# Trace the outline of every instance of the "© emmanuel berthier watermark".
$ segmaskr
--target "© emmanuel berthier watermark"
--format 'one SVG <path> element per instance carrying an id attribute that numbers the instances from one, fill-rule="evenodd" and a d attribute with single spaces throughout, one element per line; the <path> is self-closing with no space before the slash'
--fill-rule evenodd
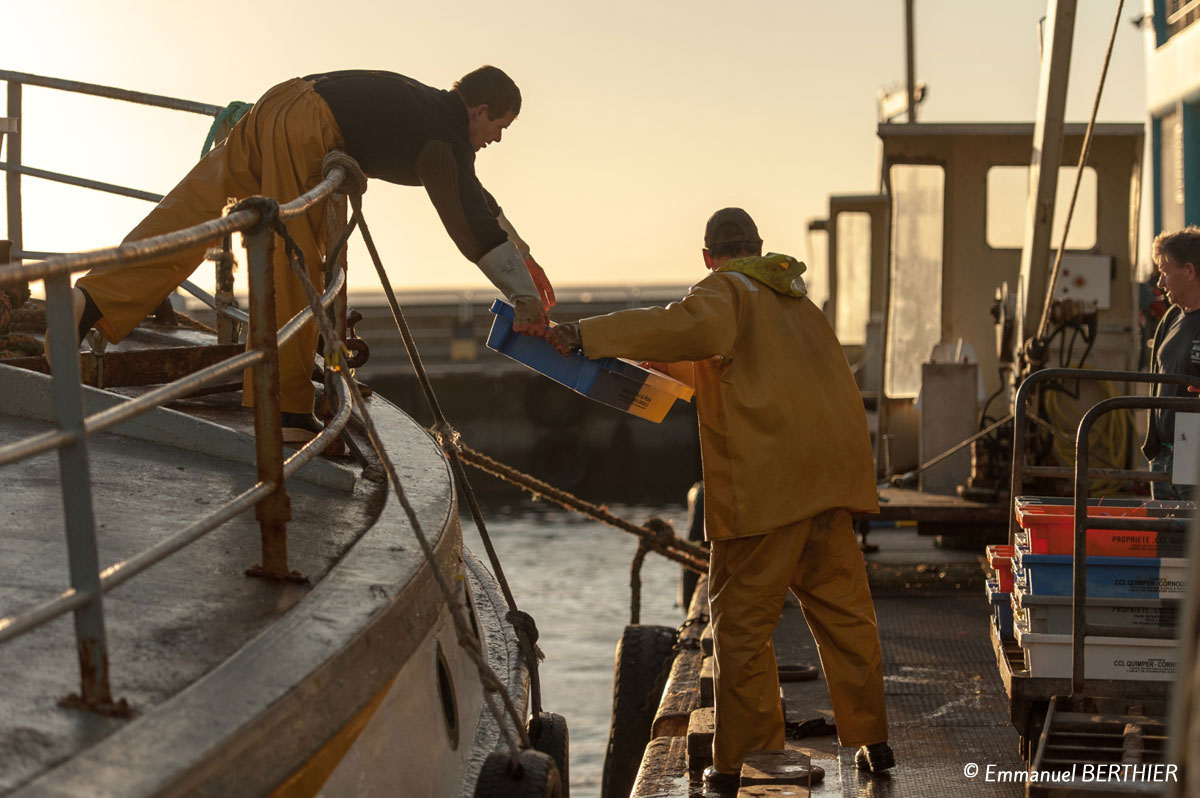
<path id="1" fill-rule="evenodd" d="M 987 782 L 1040 783 L 1151 782 L 1166 783 L 1178 781 L 1178 766 L 1173 764 L 1115 764 L 1111 763 L 1097 764 L 1093 763 L 1073 764 L 1070 769 L 1049 771 L 1029 771 L 1018 769 L 1004 769 L 993 764 L 980 765 L 975 763 L 965 763 L 962 773 L 969 779 L 980 778 Z"/>

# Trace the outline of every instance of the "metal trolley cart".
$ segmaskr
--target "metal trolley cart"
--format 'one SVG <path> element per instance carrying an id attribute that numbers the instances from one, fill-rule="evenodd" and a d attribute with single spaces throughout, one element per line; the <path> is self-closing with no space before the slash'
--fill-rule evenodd
<path id="1" fill-rule="evenodd" d="M 1026 476 L 1074 480 L 1073 526 L 1071 666 L 1069 678 L 1035 676 L 1027 669 L 1023 649 L 1014 641 L 1003 638 L 993 623 L 992 640 L 999 671 L 1010 701 L 1010 717 L 1020 735 L 1023 757 L 1032 763 L 1031 772 L 1063 771 L 1082 763 L 1153 764 L 1161 761 L 1167 700 L 1173 682 L 1136 679 L 1085 678 L 1085 638 L 1108 637 L 1151 639 L 1174 638 L 1174 629 L 1089 624 L 1087 620 L 1086 555 L 1088 530 L 1144 530 L 1161 532 L 1187 530 L 1189 520 L 1176 517 L 1088 517 L 1089 479 L 1106 478 L 1148 482 L 1169 480 L 1169 475 L 1135 470 L 1089 468 L 1088 438 L 1097 420 L 1106 413 L 1123 408 L 1157 408 L 1200 413 L 1200 398 L 1114 397 L 1097 402 L 1083 417 L 1077 431 L 1074 467 L 1033 467 L 1024 465 L 1028 401 L 1037 385 L 1054 380 L 1200 385 L 1200 380 L 1183 376 L 1075 369 L 1049 369 L 1032 374 L 1018 389 L 1015 402 L 1013 461 L 1009 543 L 1014 543 L 1019 530 L 1015 509 Z M 1076 782 L 1030 783 L 1029 795 L 1075 795 L 1088 786 Z M 1119 795 L 1112 781 L 1090 785 Z M 1137 787 L 1123 780 L 1118 787 Z"/>

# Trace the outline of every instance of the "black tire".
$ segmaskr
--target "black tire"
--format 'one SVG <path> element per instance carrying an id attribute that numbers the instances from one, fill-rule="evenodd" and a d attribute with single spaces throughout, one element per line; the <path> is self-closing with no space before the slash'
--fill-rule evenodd
<path id="1" fill-rule="evenodd" d="M 509 751 L 502 749 L 490 754 L 481 769 L 474 793 L 475 798 L 563 798 L 561 782 L 553 759 L 546 754 L 530 749 L 523 750 L 520 754 L 520 772 L 514 777 L 509 771 Z"/>
<path id="2" fill-rule="evenodd" d="M 603 770 L 601 798 L 627 798 L 631 792 L 646 746 L 650 741 L 653 722 L 673 657 L 675 631 L 669 627 L 642 625 L 628 625 L 625 629 L 615 654 L 613 712 Z"/>
<path id="3" fill-rule="evenodd" d="M 566 719 L 560 714 L 549 712 L 541 712 L 537 718 L 531 720 L 528 728 L 533 749 L 548 755 L 554 760 L 562 787 L 561 793 L 563 798 L 569 798 L 569 733 Z"/>

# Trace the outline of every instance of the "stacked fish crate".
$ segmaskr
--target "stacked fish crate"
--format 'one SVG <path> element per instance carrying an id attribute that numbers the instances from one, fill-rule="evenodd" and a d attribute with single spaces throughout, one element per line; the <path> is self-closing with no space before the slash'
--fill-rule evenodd
<path id="1" fill-rule="evenodd" d="M 1007 640 L 1014 639 L 1012 595 L 1014 584 L 1012 562 L 1014 547 L 1010 545 L 988 545 L 986 549 L 988 563 L 993 572 L 993 576 L 986 580 L 986 592 L 992 612 L 993 623 L 1002 639 Z"/>
<path id="2" fill-rule="evenodd" d="M 1166 632 L 1175 628 L 1179 602 L 1186 592 L 1185 533 L 1181 530 L 1162 531 L 1134 529 L 1088 529 L 1086 557 L 1086 617 L 1088 625 L 1130 630 L 1130 636 L 1089 636 L 1084 643 L 1084 662 L 1088 679 L 1171 681 L 1180 665 L 1178 639 L 1157 639 L 1136 634 L 1151 627 Z M 1015 505 L 1020 528 L 1013 545 L 1011 605 L 1013 635 L 1024 652 L 1026 669 L 1032 677 L 1066 678 L 1071 676 L 1073 608 L 1072 604 L 1074 509 L 1070 499 L 1019 497 Z M 1187 502 L 1091 500 L 1088 509 L 1088 518 L 1189 518 L 1195 505 Z"/>

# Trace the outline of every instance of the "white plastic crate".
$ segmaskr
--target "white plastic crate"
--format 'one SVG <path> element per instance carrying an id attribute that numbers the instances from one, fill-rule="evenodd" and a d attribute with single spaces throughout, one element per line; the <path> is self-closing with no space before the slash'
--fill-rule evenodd
<path id="1" fill-rule="evenodd" d="M 1166 640 L 1104 637 L 1089 637 L 1085 643 L 1085 679 L 1170 681 L 1174 679 L 1178 670 L 1179 646 L 1177 639 Z M 1014 625 L 1017 642 L 1024 649 L 1026 669 L 1032 677 L 1071 678 L 1072 638 L 1070 634 L 1031 633 L 1028 620 L 1023 610 L 1014 617 Z"/>
<path id="2" fill-rule="evenodd" d="M 1086 619 L 1089 624 L 1134 627 L 1172 628 L 1176 625 L 1179 606 L 1179 601 L 1163 599 L 1110 598 L 1088 598 Z M 1026 592 L 1022 584 L 1017 582 L 1012 595 L 1012 603 L 1015 610 L 1024 610 L 1029 622 L 1029 628 L 1032 633 L 1070 634 L 1073 622 L 1072 596 L 1037 595 Z"/>

